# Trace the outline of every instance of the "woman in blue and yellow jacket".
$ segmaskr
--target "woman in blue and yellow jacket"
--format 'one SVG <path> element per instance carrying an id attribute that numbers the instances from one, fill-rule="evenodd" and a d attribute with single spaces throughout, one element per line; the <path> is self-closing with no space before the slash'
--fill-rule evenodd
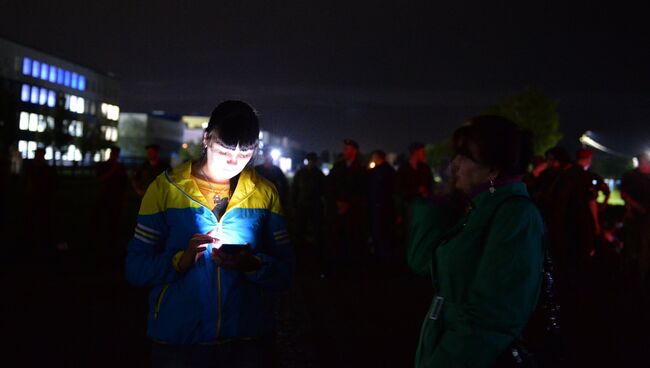
<path id="1" fill-rule="evenodd" d="M 259 175 L 249 165 L 256 151 L 260 126 L 255 112 L 246 102 L 226 101 L 215 108 L 204 134 L 204 154 L 199 161 L 186 163 L 162 174 L 149 186 L 142 202 L 134 235 L 129 245 L 126 263 L 126 277 L 133 285 L 152 287 L 149 298 L 148 335 L 154 342 L 152 355 L 154 366 L 177 361 L 179 366 L 236 366 L 246 359 L 263 362 L 274 327 L 272 308 L 272 293 L 289 287 L 292 277 L 293 259 L 278 194 L 273 185 Z M 225 252 L 221 244 L 237 244 L 236 252 Z"/>

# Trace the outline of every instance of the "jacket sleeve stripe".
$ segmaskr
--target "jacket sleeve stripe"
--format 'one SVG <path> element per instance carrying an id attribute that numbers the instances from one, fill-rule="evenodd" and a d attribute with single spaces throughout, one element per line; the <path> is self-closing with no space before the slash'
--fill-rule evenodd
<path id="1" fill-rule="evenodd" d="M 142 236 L 141 235 L 136 233 L 133 237 L 139 240 L 148 244 L 156 245 L 156 242 L 152 240 Z"/>
<path id="2" fill-rule="evenodd" d="M 162 234 L 158 231 L 144 225 L 140 223 L 138 223 L 137 226 L 140 230 L 147 232 L 154 235 L 159 235 Z"/>
<path id="3" fill-rule="evenodd" d="M 159 237 L 154 235 L 148 234 L 150 233 L 145 232 L 140 229 L 136 228 L 135 230 L 136 234 L 139 234 L 143 236 L 154 240 L 158 240 Z"/>

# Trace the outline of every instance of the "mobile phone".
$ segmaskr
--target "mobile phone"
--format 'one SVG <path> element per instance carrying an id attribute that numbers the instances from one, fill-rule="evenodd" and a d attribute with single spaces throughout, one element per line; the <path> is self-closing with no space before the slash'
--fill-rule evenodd
<path id="1" fill-rule="evenodd" d="M 239 254 L 242 250 L 246 248 L 248 246 L 245 244 L 222 244 L 218 249 L 228 254 Z"/>

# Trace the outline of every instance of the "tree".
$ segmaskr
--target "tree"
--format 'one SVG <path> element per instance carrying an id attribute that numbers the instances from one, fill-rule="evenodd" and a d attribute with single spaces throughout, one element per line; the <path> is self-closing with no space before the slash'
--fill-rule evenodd
<path id="1" fill-rule="evenodd" d="M 497 104 L 487 109 L 485 113 L 502 116 L 508 118 L 522 127 L 526 128 L 532 132 L 534 141 L 534 152 L 538 155 L 544 155 L 545 152 L 556 145 L 562 137 L 557 109 L 558 102 L 544 95 L 541 91 L 527 87 L 522 93 L 509 93 L 498 100 Z"/>
<path id="2" fill-rule="evenodd" d="M 426 159 L 427 163 L 432 167 L 437 169 L 441 166 L 446 159 L 452 158 L 453 154 L 451 143 L 451 138 L 448 138 L 438 143 L 430 144 L 425 145 Z"/>

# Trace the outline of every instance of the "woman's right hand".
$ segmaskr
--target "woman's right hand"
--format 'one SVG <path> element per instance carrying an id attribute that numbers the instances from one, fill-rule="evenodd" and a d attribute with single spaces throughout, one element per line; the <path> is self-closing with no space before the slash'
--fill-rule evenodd
<path id="1" fill-rule="evenodd" d="M 186 249 L 180 259 L 178 263 L 178 268 L 181 273 L 183 273 L 190 269 L 200 258 L 207 249 L 207 244 L 212 243 L 217 243 L 217 238 L 212 237 L 209 232 L 208 234 L 194 234 L 190 240 Z"/>

